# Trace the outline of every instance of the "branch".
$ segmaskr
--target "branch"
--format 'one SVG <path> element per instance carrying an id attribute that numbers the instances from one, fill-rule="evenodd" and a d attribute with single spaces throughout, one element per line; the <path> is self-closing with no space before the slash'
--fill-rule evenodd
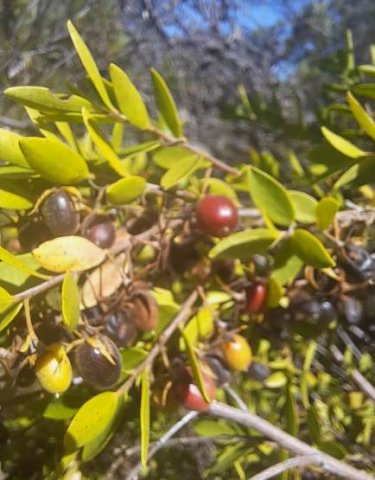
<path id="1" fill-rule="evenodd" d="M 307 465 L 319 465 L 320 463 L 319 458 L 315 455 L 306 455 L 302 456 L 298 456 L 284 461 L 270 467 L 258 474 L 249 478 L 249 480 L 267 480 L 290 469 L 295 468 L 299 468 L 303 467 Z"/>
<path id="2" fill-rule="evenodd" d="M 281 447 L 296 455 L 303 456 L 314 456 L 322 467 L 327 471 L 348 480 L 375 480 L 372 476 L 332 457 L 312 447 L 300 440 L 292 436 L 258 416 L 249 412 L 244 412 L 240 410 L 215 401 L 211 403 L 208 411 L 212 416 L 235 422 L 249 428 L 253 429 L 274 441 Z"/>

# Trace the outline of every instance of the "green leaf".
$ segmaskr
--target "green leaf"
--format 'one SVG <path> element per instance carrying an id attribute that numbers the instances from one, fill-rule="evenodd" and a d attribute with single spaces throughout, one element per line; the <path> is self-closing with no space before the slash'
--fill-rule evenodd
<path id="1" fill-rule="evenodd" d="M 141 196 L 144 192 L 146 188 L 146 181 L 143 177 L 137 176 L 132 176 L 125 178 L 121 179 L 110 185 L 106 189 L 106 195 L 109 202 L 114 205 L 121 205 L 128 204 L 134 201 Z"/>
<path id="2" fill-rule="evenodd" d="M 355 159 L 358 159 L 368 154 L 366 152 L 358 148 L 347 140 L 331 131 L 327 127 L 322 127 L 321 130 L 324 136 L 329 143 L 337 150 L 348 157 Z"/>
<path id="3" fill-rule="evenodd" d="M 83 446 L 82 453 L 82 462 L 88 462 L 100 453 L 108 444 L 112 438 L 115 432 L 113 431 L 106 434 L 100 436 L 91 443 Z"/>
<path id="4" fill-rule="evenodd" d="M 19 146 L 19 140 L 23 137 L 13 132 L 0 128 L 0 160 L 7 162 L 13 165 L 17 165 L 22 167 L 29 168 L 29 167 Z"/>
<path id="5" fill-rule="evenodd" d="M 85 98 L 74 95 L 69 96 L 65 94 L 52 93 L 48 88 L 31 86 L 20 86 L 16 87 L 10 87 L 4 91 L 5 95 L 18 102 L 28 107 L 42 111 L 80 112 L 83 107 L 87 108 L 91 110 L 93 108 L 90 102 Z"/>
<path id="6" fill-rule="evenodd" d="M 45 409 L 43 413 L 43 417 L 50 419 L 57 420 L 66 420 L 72 418 L 76 413 L 82 404 L 83 402 L 81 395 L 77 395 L 76 393 L 71 393 L 71 391 L 67 391 L 63 396 L 58 397 L 54 397 L 48 404 Z"/>
<path id="7" fill-rule="evenodd" d="M 257 229 L 250 229 L 235 233 L 221 240 L 210 250 L 209 255 L 210 258 L 214 258 L 218 257 L 223 258 L 233 258 L 248 259 L 253 255 L 258 253 L 260 254 L 265 253 L 272 244 L 278 237 L 276 233 L 267 229 L 261 228 Z"/>
<path id="8" fill-rule="evenodd" d="M 367 113 L 357 100 L 354 97 L 349 91 L 347 94 L 347 99 L 352 112 L 355 118 L 360 126 L 363 130 L 365 132 L 375 141 L 375 124 L 373 120 Z"/>
<path id="9" fill-rule="evenodd" d="M 299 428 L 297 408 L 295 396 L 290 385 L 288 385 L 286 389 L 286 393 L 285 397 L 286 397 L 284 409 L 284 414 L 286 422 L 286 431 L 291 435 L 296 437 L 298 436 Z"/>
<path id="10" fill-rule="evenodd" d="M 148 451 L 150 438 L 150 395 L 151 397 L 150 388 L 150 373 L 147 368 L 142 372 L 141 383 L 141 396 L 140 415 L 141 437 L 141 462 L 143 466 L 146 466 L 147 462 Z"/>
<path id="11" fill-rule="evenodd" d="M 200 419 L 192 425 L 193 430 L 199 435 L 202 436 L 212 437 L 211 436 L 223 435 L 234 436 L 239 433 L 239 427 L 235 424 L 230 423 L 220 419 L 211 420 L 209 419 Z"/>
<path id="12" fill-rule="evenodd" d="M 329 441 L 325 441 L 320 443 L 319 445 L 319 449 L 325 453 L 335 458 L 339 459 L 343 459 L 348 453 L 344 446 L 340 443 L 337 441 L 331 440 Z"/>
<path id="13" fill-rule="evenodd" d="M 111 110 L 115 110 L 110 99 L 103 80 L 96 64 L 86 44 L 76 29 L 71 21 L 68 21 L 67 25 L 70 36 L 80 59 L 82 64 L 94 86 L 106 107 L 107 107 Z"/>
<path id="14" fill-rule="evenodd" d="M 0 208 L 12 210 L 25 210 L 30 209 L 33 205 L 33 198 L 25 185 L 19 181 L 6 179 L 0 179 Z"/>
<path id="15" fill-rule="evenodd" d="M 314 267 L 321 268 L 331 267 L 335 266 L 335 262 L 318 238 L 306 230 L 302 229 L 296 229 L 292 236 L 293 244 L 297 254 L 306 265 L 310 265 Z"/>
<path id="16" fill-rule="evenodd" d="M 156 101 L 157 107 L 165 122 L 175 137 L 181 137 L 183 132 L 181 119 L 179 117 L 177 109 L 171 93 L 165 81 L 159 73 L 155 69 L 151 69 L 151 74 Z"/>
<path id="17" fill-rule="evenodd" d="M 125 115 L 131 124 L 141 129 L 146 129 L 150 127 L 150 121 L 148 113 L 142 97 L 125 72 L 121 68 L 114 64 L 111 64 L 109 69 L 117 102 L 121 112 Z"/>
<path id="18" fill-rule="evenodd" d="M 339 203 L 334 198 L 330 197 L 323 197 L 319 202 L 316 208 L 316 222 L 318 227 L 322 230 L 329 228 L 332 223 L 339 208 Z"/>
<path id="19" fill-rule="evenodd" d="M 139 365 L 146 357 L 148 353 L 147 351 L 142 349 L 138 347 L 134 347 L 130 348 L 121 348 L 121 354 L 123 366 L 123 370 L 127 372 L 131 371 Z"/>
<path id="20" fill-rule="evenodd" d="M 3 287 L 0 287 L 0 312 L 8 308 L 10 305 L 14 303 L 14 300 L 11 294 L 6 291 Z"/>
<path id="21" fill-rule="evenodd" d="M 274 268 L 271 277 L 275 280 L 281 285 L 290 285 L 298 274 L 303 266 L 303 261 L 296 254 L 293 243 L 291 238 L 289 238 L 285 241 L 283 241 L 281 245 L 279 245 L 274 256 Z"/>
<path id="22" fill-rule="evenodd" d="M 83 404 L 74 417 L 65 434 L 64 441 L 64 445 L 65 451 L 72 452 L 95 441 L 99 437 L 110 433 L 115 423 L 118 412 L 121 404 L 120 399 L 117 393 L 108 391 L 99 394 L 93 397 Z"/>
<path id="23" fill-rule="evenodd" d="M 317 342 L 312 340 L 313 341 L 310 341 L 306 351 L 304 360 L 303 369 L 305 371 L 309 371 L 311 367 L 313 360 L 314 360 L 317 349 Z"/>
<path id="24" fill-rule="evenodd" d="M 211 177 L 206 179 L 202 179 L 200 182 L 200 186 L 203 188 L 204 186 L 207 187 L 207 193 L 214 195 L 222 195 L 227 197 L 231 199 L 235 205 L 240 206 L 240 202 L 239 201 L 236 193 L 232 186 L 226 182 L 220 179 Z"/>
<path id="25" fill-rule="evenodd" d="M 181 146 L 173 146 L 169 147 L 162 147 L 157 150 L 153 155 L 153 159 L 155 164 L 159 167 L 165 169 L 169 169 L 177 164 L 187 157 L 190 158 L 196 158 L 196 153 L 193 152 Z"/>
<path id="26" fill-rule="evenodd" d="M 292 202 L 286 189 L 276 180 L 268 174 L 254 167 L 249 170 L 248 177 L 248 182 L 249 192 L 256 206 L 264 211 L 275 224 L 285 226 L 292 224 L 295 218 L 295 212 Z"/>
<path id="27" fill-rule="evenodd" d="M 279 304 L 281 298 L 282 298 L 284 290 L 283 289 L 281 285 L 277 279 L 271 276 L 269 279 L 268 283 L 267 292 L 267 306 L 271 308 L 276 308 Z"/>
<path id="28" fill-rule="evenodd" d="M 82 117 L 87 130 L 91 139 L 99 151 L 108 162 L 113 169 L 117 173 L 121 176 L 124 176 L 128 173 L 121 163 L 120 159 L 115 151 L 109 142 L 105 138 L 98 127 L 90 116 L 87 110 L 83 109 L 82 112 Z"/>
<path id="29" fill-rule="evenodd" d="M 12 289 L 12 293 L 17 292 L 24 287 L 26 282 L 30 280 L 30 273 L 22 271 L 6 262 L 0 262 L 0 283 L 7 286 L 9 285 L 13 287 Z M 17 256 L 16 258 L 28 267 L 36 271 L 39 267 L 38 263 L 33 258 L 31 253 L 26 253 Z M 30 281 L 34 282 L 35 282 L 35 278 Z"/>
<path id="30" fill-rule="evenodd" d="M 290 190 L 289 193 L 292 202 L 296 213 L 296 220 L 301 223 L 306 224 L 310 224 L 315 223 L 316 218 L 315 213 L 318 202 L 315 198 L 308 194 L 303 192 Z"/>
<path id="31" fill-rule="evenodd" d="M 209 403 L 211 402 L 211 398 L 208 395 L 203 377 L 203 375 L 199 366 L 199 362 L 194 350 L 193 346 L 192 346 L 188 337 L 182 329 L 181 333 L 183 337 L 185 344 L 186 351 L 188 356 L 190 365 L 191 365 L 193 376 L 194 381 L 203 397 L 206 402 Z"/>
<path id="32" fill-rule="evenodd" d="M 167 190 L 177 185 L 179 182 L 188 178 L 200 167 L 201 163 L 201 158 L 197 155 L 191 157 L 186 157 L 182 159 L 168 170 L 162 177 L 160 181 L 161 187 Z"/>
<path id="33" fill-rule="evenodd" d="M 0 247 L 0 260 L 29 275 L 31 275 L 44 280 L 49 279 L 50 277 L 42 274 L 31 268 L 19 258 L 6 250 L 2 247 Z"/>
<path id="34" fill-rule="evenodd" d="M 274 388 L 276 389 L 284 387 L 287 383 L 287 378 L 284 372 L 279 371 L 270 375 L 265 381 L 265 386 L 272 389 Z"/>
<path id="35" fill-rule="evenodd" d="M 333 188 L 337 190 L 344 186 L 349 186 L 352 188 L 356 188 L 363 185 L 373 183 L 375 180 L 375 155 L 373 155 L 363 159 L 357 163 L 352 166 L 342 174 L 334 184 Z"/>
<path id="36" fill-rule="evenodd" d="M 75 279 L 70 272 L 67 272 L 64 278 L 62 286 L 62 307 L 63 323 L 67 326 L 69 330 L 74 331 L 79 321 L 80 317 L 80 292 L 77 283 Z"/>
<path id="37" fill-rule="evenodd" d="M 21 139 L 19 143 L 22 151 L 29 165 L 44 178 L 53 183 L 65 185 L 75 184 L 87 179 L 90 175 L 87 165 L 83 157 L 77 152 L 73 150 L 65 144 L 56 140 L 44 138 L 31 137 Z"/>
<path id="38" fill-rule="evenodd" d="M 357 95 L 366 96 L 370 98 L 375 99 L 375 84 L 373 83 L 367 83 L 369 84 L 364 84 L 354 85 L 351 89 L 353 93 Z"/>
<path id="39" fill-rule="evenodd" d="M 14 320 L 22 308 L 24 303 L 20 302 L 12 306 L 5 310 L 0 312 L 0 332 L 7 328 L 10 323 Z"/>
<path id="40" fill-rule="evenodd" d="M 212 335 L 214 328 L 214 317 L 212 308 L 206 307 L 202 307 L 188 322 L 184 329 L 185 336 L 189 339 L 191 345 L 195 346 L 198 342 L 200 340 Z M 184 350 L 185 344 L 184 342 L 180 342 L 180 350 Z"/>

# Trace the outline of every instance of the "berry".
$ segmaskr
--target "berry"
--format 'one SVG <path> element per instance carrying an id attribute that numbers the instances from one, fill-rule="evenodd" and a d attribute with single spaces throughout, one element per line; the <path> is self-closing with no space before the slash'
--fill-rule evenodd
<path id="1" fill-rule="evenodd" d="M 290 304 L 293 320 L 300 322 L 301 321 L 314 324 L 321 323 L 327 324 L 336 318 L 336 311 L 330 300 L 319 300 L 307 295 L 302 295 L 292 300 L 291 305 Z"/>
<path id="2" fill-rule="evenodd" d="M 346 245 L 345 251 L 341 252 L 340 258 L 344 269 L 346 273 L 353 277 L 353 279 L 360 281 L 368 280 L 374 277 L 375 267 L 374 262 L 370 254 L 367 250 L 360 246 L 354 244 Z"/>
<path id="3" fill-rule="evenodd" d="M 246 339 L 240 335 L 234 334 L 230 339 L 223 342 L 221 346 L 221 349 L 225 363 L 230 369 L 238 371 L 245 370 L 249 367 L 252 359 L 252 352 L 250 347 Z"/>
<path id="4" fill-rule="evenodd" d="M 200 200 L 197 205 L 196 210 L 197 223 L 200 230 L 205 233 L 212 236 L 221 237 L 227 236 L 236 229 L 238 222 L 238 212 L 236 207 L 230 199 L 224 196 L 216 195 L 207 195 Z"/>
<path id="5" fill-rule="evenodd" d="M 137 336 L 137 330 L 135 324 L 131 321 L 128 310 L 120 310 L 113 312 L 106 317 L 106 321 L 104 329 L 104 333 L 116 343 L 120 347 L 125 347 L 129 346 L 133 344 Z"/>
<path id="6" fill-rule="evenodd" d="M 56 343 L 48 346 L 47 350 L 39 355 L 38 355 L 35 366 L 35 371 L 37 378 L 43 389 L 51 393 L 64 393 L 69 387 L 72 380 L 72 369 L 70 361 L 66 353 L 61 344 Z"/>
<path id="7" fill-rule="evenodd" d="M 121 356 L 117 347 L 109 338 L 104 335 L 96 335 L 98 336 L 88 338 L 85 342 L 78 345 L 74 352 L 74 363 L 78 373 L 86 383 L 98 389 L 104 389 L 112 387 L 119 380 L 121 372 L 122 364 Z"/>
<path id="8" fill-rule="evenodd" d="M 115 227 L 113 223 L 107 216 L 101 215 L 97 215 L 92 218 L 87 225 L 84 230 L 84 236 L 91 241 L 101 248 L 110 248 L 113 244 L 115 240 L 116 232 Z"/>
<path id="9" fill-rule="evenodd" d="M 254 282 L 250 287 L 246 289 L 246 311 L 251 314 L 255 314 L 260 312 L 264 306 L 266 301 L 267 295 L 267 289 L 266 285 L 262 282 Z"/>
<path id="10" fill-rule="evenodd" d="M 206 357 L 207 364 L 210 368 L 215 376 L 217 385 L 223 385 L 229 382 L 231 377 L 231 373 L 226 367 L 218 356 L 214 355 L 210 355 Z"/>
<path id="11" fill-rule="evenodd" d="M 255 380 L 259 381 L 263 381 L 267 379 L 270 374 L 270 368 L 266 365 L 262 363 L 258 362 L 253 362 L 250 366 L 248 370 L 249 377 Z"/>
<path id="12" fill-rule="evenodd" d="M 79 223 L 78 224 L 79 218 L 77 212 L 76 212 L 74 203 L 69 195 L 65 190 L 59 189 L 50 194 L 43 202 L 40 208 L 40 211 L 45 224 L 53 236 L 61 236 L 72 235 L 77 231 Z"/>
<path id="13" fill-rule="evenodd" d="M 172 393 L 179 403 L 186 409 L 200 411 L 206 411 L 209 407 L 209 403 L 207 403 L 201 394 L 197 386 L 192 381 L 191 375 L 187 373 L 181 378 L 175 381 L 172 385 L 171 389 Z M 203 373 L 206 390 L 209 398 L 213 400 L 216 394 L 216 385 L 212 377 L 208 373 Z"/>

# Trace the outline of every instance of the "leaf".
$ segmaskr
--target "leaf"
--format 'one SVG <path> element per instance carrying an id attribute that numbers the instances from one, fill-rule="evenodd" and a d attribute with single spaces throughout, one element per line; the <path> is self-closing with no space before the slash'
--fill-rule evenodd
<path id="1" fill-rule="evenodd" d="M 287 191 L 280 183 L 268 174 L 254 167 L 249 170 L 248 177 L 248 186 L 249 192 L 255 204 L 259 208 L 264 209 L 269 218 L 276 224 L 284 226 L 288 226 L 293 223 L 295 216 L 294 207 Z"/>
<path id="2" fill-rule="evenodd" d="M 283 289 L 281 285 L 276 278 L 275 278 L 271 276 L 269 279 L 268 283 L 267 292 L 267 306 L 271 308 L 276 308 L 279 304 L 281 298 L 282 298 L 284 290 Z"/>
<path id="3" fill-rule="evenodd" d="M 284 413 L 286 421 L 286 431 L 291 435 L 297 438 L 299 429 L 298 418 L 297 407 L 296 403 L 295 396 L 291 390 L 290 384 L 286 389 L 286 397 L 284 409 Z"/>
<path id="4" fill-rule="evenodd" d="M 193 157 L 186 157 L 182 159 L 168 170 L 162 177 L 160 181 L 161 187 L 167 190 L 175 186 L 181 181 L 186 179 L 192 175 L 200 165 L 201 158 L 197 155 Z"/>
<path id="5" fill-rule="evenodd" d="M 316 218 L 315 214 L 316 208 L 318 203 L 316 199 L 310 195 L 306 193 L 297 191 L 290 190 L 289 193 L 292 202 L 296 213 L 296 220 L 301 223 L 306 224 L 310 224 L 315 223 Z"/>
<path id="6" fill-rule="evenodd" d="M 187 157 L 192 158 L 196 158 L 196 153 L 193 152 L 181 146 L 173 146 L 169 147 L 162 147 L 157 150 L 153 155 L 153 159 L 155 164 L 159 167 L 165 169 L 170 169 L 178 163 Z"/>
<path id="7" fill-rule="evenodd" d="M 108 444 L 114 435 L 114 431 L 107 434 L 103 434 L 94 441 L 84 446 L 82 450 L 82 462 L 88 462 L 100 453 Z"/>
<path id="8" fill-rule="evenodd" d="M 359 159 L 359 158 L 367 155 L 366 152 L 358 148 L 347 140 L 331 131 L 325 127 L 321 128 L 322 133 L 328 142 L 337 150 L 348 157 L 355 159 Z"/>
<path id="9" fill-rule="evenodd" d="M 318 268 L 335 267 L 335 262 L 329 254 L 319 239 L 305 229 L 296 229 L 292 236 L 293 245 L 297 254 L 306 265 L 310 265 Z"/>
<path id="10" fill-rule="evenodd" d="M 117 393 L 108 391 L 99 394 L 93 397 L 83 404 L 74 417 L 65 434 L 64 441 L 64 445 L 65 451 L 72 452 L 83 446 L 87 445 L 93 442 L 99 437 L 110 433 L 115 423 L 118 412 L 121 404 L 120 399 Z"/>
<path id="11" fill-rule="evenodd" d="M 354 85 L 351 89 L 354 94 L 359 95 L 366 96 L 370 98 L 375 99 L 375 84 L 373 83 L 367 83 L 369 84 L 364 84 Z"/>
<path id="12" fill-rule="evenodd" d="M 235 205 L 239 206 L 241 205 L 239 201 L 236 193 L 234 189 L 226 182 L 220 179 L 211 177 L 209 178 L 200 180 L 200 184 L 201 188 L 207 187 L 207 193 L 214 195 L 222 195 L 227 197 L 231 199 Z"/>
<path id="13" fill-rule="evenodd" d="M 3 287 L 0 287 L 0 312 L 4 311 L 4 310 L 12 304 L 14 303 L 14 300 L 11 294 L 6 291 Z"/>
<path id="14" fill-rule="evenodd" d="M 155 69 L 151 69 L 151 74 L 156 101 L 157 107 L 165 122 L 175 137 L 181 137 L 183 132 L 181 119 L 179 117 L 177 109 L 171 93 L 165 81 L 161 76 Z"/>
<path id="15" fill-rule="evenodd" d="M 303 370 L 305 371 L 309 371 L 311 367 L 313 361 L 317 350 L 317 345 L 316 341 L 313 341 L 313 340 L 309 342 L 305 355 L 303 366 Z"/>
<path id="16" fill-rule="evenodd" d="M 340 443 L 337 441 L 331 440 L 329 441 L 325 441 L 320 443 L 319 445 L 319 449 L 325 453 L 335 458 L 339 459 L 343 459 L 348 453 L 344 446 Z"/>
<path id="17" fill-rule="evenodd" d="M 274 373 L 273 373 L 266 379 L 264 383 L 267 388 L 279 388 L 284 387 L 287 383 L 287 378 L 284 372 L 279 371 Z"/>
<path id="18" fill-rule="evenodd" d="M 142 349 L 138 347 L 133 347 L 131 348 L 122 348 L 120 354 L 121 352 L 121 356 L 123 365 L 123 370 L 126 372 L 130 372 L 140 364 L 148 355 L 148 351 Z"/>
<path id="19" fill-rule="evenodd" d="M 339 208 L 339 203 L 334 198 L 330 197 L 323 197 L 319 202 L 316 208 L 316 222 L 319 229 L 324 230 L 330 227 L 332 223 Z"/>
<path id="20" fill-rule="evenodd" d="M 93 108 L 90 102 L 86 99 L 79 96 L 54 93 L 47 88 L 43 87 L 27 86 L 19 86 L 15 87 L 11 87 L 5 90 L 4 94 L 16 101 L 28 107 L 42 111 L 53 111 L 80 112 L 83 107 L 90 109 Z"/>
<path id="21" fill-rule="evenodd" d="M 214 320 L 213 309 L 206 307 L 202 307 L 188 322 L 184 329 L 185 336 L 189 339 L 191 345 L 196 345 L 200 339 L 204 339 L 212 334 L 214 329 Z M 185 344 L 184 342 L 180 342 L 180 350 L 184 350 Z"/>
<path id="22" fill-rule="evenodd" d="M 205 436 L 209 437 L 213 436 L 222 435 L 234 436 L 239 433 L 238 427 L 234 424 L 225 421 L 220 419 L 211 420 L 209 419 L 200 419 L 191 425 L 193 429 L 199 436 Z"/>
<path id="23" fill-rule="evenodd" d="M 353 115 L 364 132 L 365 132 L 375 141 L 375 124 L 372 118 L 371 118 L 360 104 L 349 91 L 347 94 L 347 99 Z"/>
<path id="24" fill-rule="evenodd" d="M 1 179 L 0 182 L 0 208 L 12 210 L 25 210 L 30 209 L 33 205 L 33 200 L 32 196 L 25 185 L 17 180 Z"/>
<path id="25" fill-rule="evenodd" d="M 146 188 L 146 181 L 143 177 L 137 176 L 132 176 L 125 178 L 121 179 L 112 184 L 107 186 L 106 191 L 106 195 L 109 202 L 114 205 L 123 205 L 131 203 L 141 196 L 144 192 Z"/>
<path id="26" fill-rule="evenodd" d="M 148 451 L 150 438 L 150 399 L 151 395 L 150 390 L 150 373 L 147 368 L 142 372 L 141 383 L 141 397 L 140 414 L 141 436 L 141 462 L 143 466 L 146 466 L 147 462 Z"/>
<path id="27" fill-rule="evenodd" d="M 22 167 L 29 168 L 29 167 L 19 146 L 19 140 L 23 137 L 13 132 L 0 128 L 0 160 L 7 162 L 13 165 L 17 165 Z"/>
<path id="28" fill-rule="evenodd" d="M 183 337 L 185 344 L 186 351 L 189 359 L 189 362 L 192 368 L 194 382 L 197 386 L 200 392 L 204 399 L 207 403 L 211 403 L 211 399 L 208 394 L 206 388 L 202 373 L 199 366 L 199 362 L 197 357 L 191 344 L 189 339 L 182 329 L 181 333 Z"/>
<path id="29" fill-rule="evenodd" d="M 370 184 L 374 182 L 375 178 L 375 154 L 364 159 L 357 163 L 352 166 L 342 174 L 334 184 L 333 188 L 337 190 L 345 186 L 350 186 L 351 188 L 355 188 L 361 186 L 365 184 Z"/>
<path id="30" fill-rule="evenodd" d="M 43 417 L 55 420 L 66 420 L 72 418 L 76 413 L 82 404 L 83 402 L 81 395 L 77 395 L 74 391 L 73 394 L 70 390 L 62 396 L 58 397 L 54 397 L 48 404 L 45 409 L 43 413 Z"/>
<path id="31" fill-rule="evenodd" d="M 267 229 L 259 228 L 257 229 L 250 229 L 235 233 L 221 240 L 212 248 L 208 254 L 210 258 L 214 258 L 218 257 L 223 258 L 233 258 L 248 259 L 255 254 L 260 254 L 265 253 L 272 244 L 278 237 L 278 235 Z"/>
<path id="32" fill-rule="evenodd" d="M 0 312 L 0 332 L 7 328 L 10 323 L 14 320 L 22 308 L 24 303 L 20 302 Z"/>
<path id="33" fill-rule="evenodd" d="M 121 112 L 125 115 L 131 124 L 141 129 L 146 129 L 150 127 L 150 121 L 147 110 L 141 95 L 140 94 L 125 72 L 121 68 L 114 64 L 110 64 L 109 70 L 117 102 Z"/>
<path id="34" fill-rule="evenodd" d="M 111 110 L 115 110 L 110 99 L 103 80 L 101 76 L 97 66 L 86 44 L 76 29 L 70 19 L 67 24 L 68 30 L 71 38 L 82 64 L 94 86 L 106 107 Z"/>
<path id="35" fill-rule="evenodd" d="M 86 163 L 83 157 L 65 144 L 59 141 L 45 138 L 30 137 L 21 139 L 19 143 L 22 151 L 29 165 L 44 178 L 51 182 L 64 185 L 69 185 L 78 183 L 89 178 L 90 174 Z"/>
<path id="36" fill-rule="evenodd" d="M 34 257 L 42 267 L 50 271 L 56 272 L 77 271 L 83 271 L 94 267 L 102 263 L 106 256 L 106 251 L 98 247 L 86 238 L 77 236 L 66 236 L 57 238 L 45 242 L 31 252 Z"/>
<path id="37" fill-rule="evenodd" d="M 19 258 L 6 250 L 2 247 L 0 247 L 0 260 L 29 275 L 31 275 L 44 280 L 49 279 L 50 277 L 42 274 L 30 267 Z"/>
<path id="38" fill-rule="evenodd" d="M 300 258 L 296 253 L 293 244 L 292 239 L 288 238 L 285 242 L 284 240 L 281 245 L 279 245 L 274 256 L 274 268 L 271 277 L 275 280 L 281 285 L 290 285 L 298 274 L 303 266 L 303 262 Z"/>
<path id="39" fill-rule="evenodd" d="M 79 322 L 80 314 L 80 294 L 79 289 L 77 283 L 75 279 L 70 272 L 67 272 L 64 278 L 62 286 L 62 309 L 63 323 L 67 326 L 70 331 L 74 331 Z"/>

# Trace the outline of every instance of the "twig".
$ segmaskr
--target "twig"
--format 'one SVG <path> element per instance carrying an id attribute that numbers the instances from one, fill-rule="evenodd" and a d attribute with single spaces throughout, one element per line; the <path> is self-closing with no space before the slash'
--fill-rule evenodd
<path id="1" fill-rule="evenodd" d="M 309 455 L 314 456 L 318 459 L 320 464 L 325 470 L 348 480 L 375 480 L 372 476 L 332 457 L 312 447 L 298 439 L 292 436 L 258 416 L 249 412 L 245 412 L 222 403 L 214 401 L 210 406 L 208 412 L 215 417 L 235 422 L 247 427 L 255 430 L 270 439 L 276 442 L 278 445 L 296 455 Z"/>
<path id="2" fill-rule="evenodd" d="M 247 406 L 240 396 L 230 387 L 227 385 L 226 384 L 223 388 L 229 397 L 232 398 L 240 410 L 245 411 L 245 412 L 248 411 L 248 407 Z"/>
<path id="3" fill-rule="evenodd" d="M 320 465 L 319 458 L 315 455 L 305 455 L 301 456 L 298 456 L 284 461 L 270 467 L 258 474 L 249 478 L 249 480 L 267 480 L 290 469 L 295 468 L 299 468 L 303 467 L 307 465 Z"/>

